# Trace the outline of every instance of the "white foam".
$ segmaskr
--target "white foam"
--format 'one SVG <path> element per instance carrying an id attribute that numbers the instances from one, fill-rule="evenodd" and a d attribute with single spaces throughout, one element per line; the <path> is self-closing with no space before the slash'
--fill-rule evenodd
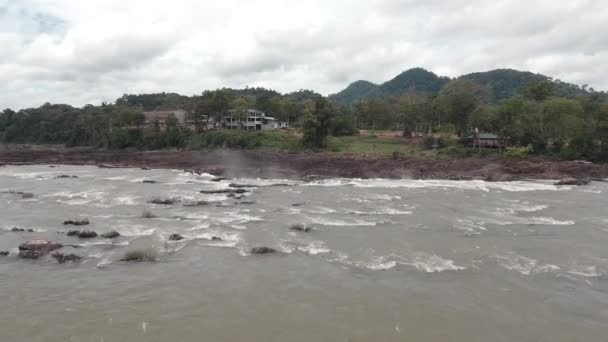
<path id="1" fill-rule="evenodd" d="M 508 255 L 500 255 L 495 257 L 500 265 L 506 269 L 516 271 L 524 275 L 527 275 L 543 273 L 554 272 L 560 270 L 560 266 L 549 264 L 540 264 L 537 260 L 523 256 L 514 254 Z"/>
<path id="2" fill-rule="evenodd" d="M 454 260 L 445 259 L 437 255 L 432 255 L 428 256 L 417 256 L 411 264 L 419 270 L 429 273 L 436 273 L 446 271 L 456 271 L 465 270 L 466 267 L 455 265 Z"/>
<path id="3" fill-rule="evenodd" d="M 313 241 L 307 245 L 298 247 L 298 250 L 308 254 L 311 255 L 326 254 L 331 252 L 331 250 L 324 245 L 326 244 L 322 241 Z"/>
<path id="4" fill-rule="evenodd" d="M 597 266 L 581 266 L 583 267 L 578 267 L 572 270 L 569 270 L 567 273 L 580 276 L 594 278 L 598 278 L 602 276 L 602 273 L 598 270 Z"/>
<path id="5" fill-rule="evenodd" d="M 309 221 L 313 224 L 316 224 L 326 226 L 376 226 L 378 222 L 373 222 L 356 219 L 342 220 L 338 219 L 334 219 L 319 217 L 308 217 Z"/>
<path id="6" fill-rule="evenodd" d="M 513 192 L 536 191 L 559 191 L 570 190 L 572 187 L 559 187 L 549 183 L 517 181 L 511 182 L 488 182 L 479 180 L 465 181 L 435 180 L 421 180 L 401 179 L 397 180 L 381 179 L 352 179 L 337 178 L 310 182 L 304 186 L 324 186 L 328 187 L 339 186 L 350 186 L 362 188 L 409 188 L 413 189 L 422 188 L 448 188 L 466 190 L 475 190 L 487 192 L 493 190 L 497 190 Z"/>

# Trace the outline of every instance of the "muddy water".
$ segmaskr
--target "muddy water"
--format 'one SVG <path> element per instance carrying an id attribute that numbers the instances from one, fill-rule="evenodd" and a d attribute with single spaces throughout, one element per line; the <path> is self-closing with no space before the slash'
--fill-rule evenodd
<path id="1" fill-rule="evenodd" d="M 0 168 L 0 251 L 9 251 L 11 255 L 0 257 L 0 341 L 481 341 L 599 341 L 608 339 L 608 239 L 607 184 L 597 182 L 587 187 L 556 187 L 550 182 L 491 183 L 443 181 L 331 179 L 313 182 L 278 179 L 236 179 L 214 182 L 211 175 L 198 176 L 175 170 L 106 169 L 44 165 Z M 17 259 L 17 246 L 28 239 L 47 239 L 67 245 L 61 252 L 83 256 L 81 263 L 59 264 L 49 256 L 34 261 Z M 122 234 L 118 239 L 78 239 L 61 233 L 71 229 L 61 224 L 67 219 L 89 219 L 88 229 L 101 233 L 114 230 Z M 201 194 L 200 190 L 229 189 L 231 183 L 254 186 L 239 199 L 223 194 Z M 139 249 L 155 254 L 157 262 L 129 263 L 120 261 L 126 252 Z M 274 255 L 249 255 L 251 247 L 268 246 L 280 252 Z M 149 204 L 155 198 L 176 200 L 172 205 Z M 296 223 L 313 229 L 308 233 L 289 230 Z M 176 242 L 167 240 L 175 232 L 185 238 Z M 35 232 L 11 232 L 12 227 L 28 228 Z M 9 191 L 34 193 L 31 199 Z M 64 174 L 79 178 L 55 178 Z M 193 206 L 202 200 L 209 204 Z"/>

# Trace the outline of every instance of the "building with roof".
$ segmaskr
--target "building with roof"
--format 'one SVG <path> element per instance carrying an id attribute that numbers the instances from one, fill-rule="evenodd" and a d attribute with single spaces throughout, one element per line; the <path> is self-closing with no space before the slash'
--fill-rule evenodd
<path id="1" fill-rule="evenodd" d="M 279 128 L 279 122 L 273 117 L 267 116 L 264 112 L 252 109 L 242 111 L 236 110 L 230 110 L 222 121 L 221 126 L 224 129 L 233 130 L 233 129 L 256 130 L 271 130 Z"/>
<path id="2" fill-rule="evenodd" d="M 474 147 L 493 148 L 497 148 L 501 149 L 507 147 L 509 143 L 509 138 L 504 137 L 500 137 L 496 134 L 492 133 L 474 133 L 470 135 L 463 138 L 462 141 L 466 147 Z"/>
<path id="3" fill-rule="evenodd" d="M 173 115 L 177 120 L 178 125 L 182 127 L 186 127 L 186 123 L 187 111 L 180 109 L 175 110 L 167 110 L 145 111 L 143 112 L 145 119 L 144 123 L 146 127 L 153 127 L 157 124 L 162 129 L 166 128 L 168 119 Z"/>

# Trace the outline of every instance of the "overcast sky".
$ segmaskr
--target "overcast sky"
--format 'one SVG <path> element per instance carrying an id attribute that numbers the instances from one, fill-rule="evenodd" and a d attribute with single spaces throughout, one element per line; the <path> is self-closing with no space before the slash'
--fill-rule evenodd
<path id="1" fill-rule="evenodd" d="M 221 87 L 261 86 L 287 92 L 302 89 L 312 89 L 326 95 L 340 90 L 359 78 L 381 83 L 412 67 L 424 67 L 438 74 L 452 77 L 471 72 L 502 68 L 529 70 L 578 84 L 588 84 L 598 90 L 608 90 L 608 5 L 605 0 L 422 0 L 227 0 L 215 1 L 193 0 L 0 0 L 0 107 L 20 108 L 38 106 L 45 102 L 66 103 L 79 106 L 89 103 L 111 102 L 124 93 L 175 92 L 190 95 Z"/>

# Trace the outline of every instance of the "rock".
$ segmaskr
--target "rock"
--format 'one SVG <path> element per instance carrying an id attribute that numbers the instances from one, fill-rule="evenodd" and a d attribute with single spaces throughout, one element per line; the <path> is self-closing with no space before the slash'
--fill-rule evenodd
<path id="1" fill-rule="evenodd" d="M 79 261 L 83 258 L 79 256 L 74 254 L 65 254 L 57 252 L 51 255 L 58 263 L 62 264 L 68 262 L 75 262 Z"/>
<path id="2" fill-rule="evenodd" d="M 260 187 L 259 185 L 255 185 L 241 184 L 232 183 L 228 185 L 230 186 L 228 187 L 237 188 L 251 188 Z"/>
<path id="3" fill-rule="evenodd" d="M 312 228 L 304 226 L 305 225 L 295 224 L 297 225 L 292 225 L 289 229 L 293 231 L 308 233 L 312 231 Z"/>
<path id="4" fill-rule="evenodd" d="M 120 233 L 119 233 L 115 231 L 111 231 L 106 233 L 101 234 L 101 237 L 107 239 L 112 239 L 117 238 L 121 236 Z"/>
<path id="5" fill-rule="evenodd" d="M 239 202 L 235 203 L 235 204 L 248 205 L 254 205 L 255 203 L 255 201 L 243 201 Z"/>
<path id="6" fill-rule="evenodd" d="M 305 205 L 305 203 L 295 203 L 291 205 L 294 207 L 299 207 Z"/>
<path id="7" fill-rule="evenodd" d="M 169 236 L 169 240 L 172 241 L 180 241 L 184 239 L 184 237 L 179 234 L 172 234 Z"/>
<path id="8" fill-rule="evenodd" d="M 213 179 L 210 181 L 215 182 L 219 182 L 227 180 L 230 180 L 230 178 L 224 177 L 218 177 Z"/>
<path id="9" fill-rule="evenodd" d="M 86 230 L 78 233 L 77 237 L 83 239 L 94 238 L 98 236 L 98 235 L 96 232 L 92 231 L 86 231 Z"/>
<path id="10" fill-rule="evenodd" d="M 79 232 L 78 230 L 73 230 L 69 231 L 65 234 L 68 236 L 76 236 L 80 233 Z"/>
<path id="11" fill-rule="evenodd" d="M 29 199 L 34 198 L 34 194 L 30 193 L 23 193 L 21 194 L 23 199 Z"/>
<path id="12" fill-rule="evenodd" d="M 152 218 L 156 218 L 156 216 L 151 212 L 146 210 L 142 213 L 142 217 L 145 218 L 151 219 Z"/>
<path id="13" fill-rule="evenodd" d="M 76 221 L 78 220 L 72 220 L 64 221 L 63 225 L 71 225 L 80 226 L 89 225 L 90 223 L 88 219 L 84 219 L 86 220 Z"/>
<path id="14" fill-rule="evenodd" d="M 580 186 L 587 185 L 591 182 L 589 180 L 573 178 L 574 177 L 569 177 L 562 179 L 558 182 L 554 184 L 558 186 L 565 185 L 573 185 Z"/>
<path id="15" fill-rule="evenodd" d="M 0 256 L 8 256 L 10 254 L 9 251 L 0 251 Z"/>
<path id="16" fill-rule="evenodd" d="M 54 250 L 61 248 L 63 246 L 60 244 L 51 242 L 47 240 L 31 240 L 19 245 L 19 257 L 26 259 L 37 259 L 42 256 Z"/>
<path id="17" fill-rule="evenodd" d="M 214 236 L 210 239 L 213 241 L 223 241 L 223 239 L 219 237 L 215 236 Z"/>
<path id="18" fill-rule="evenodd" d="M 180 201 L 176 199 L 164 199 L 156 198 L 149 202 L 149 203 L 153 204 L 162 205 L 172 205 Z"/>
<path id="19" fill-rule="evenodd" d="M 141 170 L 148 170 L 146 171 L 152 170 L 148 167 L 141 167 Z"/>
<path id="20" fill-rule="evenodd" d="M 255 247 L 251 249 L 250 253 L 253 254 L 259 255 L 266 254 L 272 254 L 277 252 L 275 249 L 267 247 Z"/>
<path id="21" fill-rule="evenodd" d="M 157 182 L 153 180 L 143 180 L 142 183 L 147 184 L 156 184 Z"/>
<path id="22" fill-rule="evenodd" d="M 11 229 L 11 232 L 25 232 L 26 230 L 22 228 L 19 228 L 15 227 Z"/>
<path id="23" fill-rule="evenodd" d="M 59 179 L 72 178 L 78 178 L 78 176 L 72 175 L 58 175 L 60 176 L 56 176 L 55 179 Z"/>

